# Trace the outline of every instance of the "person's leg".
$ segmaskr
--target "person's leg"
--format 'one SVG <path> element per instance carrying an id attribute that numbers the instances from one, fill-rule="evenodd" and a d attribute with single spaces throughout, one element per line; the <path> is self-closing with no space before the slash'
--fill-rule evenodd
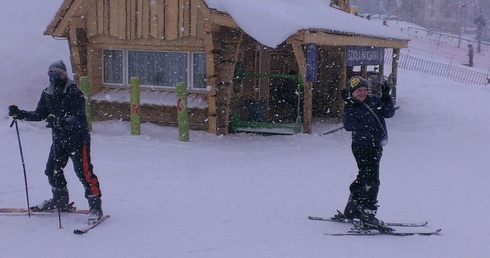
<path id="1" fill-rule="evenodd" d="M 379 175 L 379 165 L 382 154 L 382 148 L 352 143 L 352 151 L 357 163 L 359 171 L 356 180 L 350 185 L 351 199 L 356 201 L 362 208 L 376 209 L 377 198 L 380 184 Z"/>
<path id="2" fill-rule="evenodd" d="M 57 147 L 53 144 L 50 149 L 48 159 L 45 170 L 45 175 L 47 176 L 49 184 L 50 184 L 53 196 L 52 198 L 44 201 L 35 208 L 43 210 L 50 210 L 59 208 L 63 210 L 68 208 L 69 200 L 69 196 L 67 186 L 67 182 L 64 175 L 63 169 L 66 165 L 68 160 L 68 154 L 64 149 Z"/>
<path id="3" fill-rule="evenodd" d="M 90 209 L 96 209 L 101 210 L 101 192 L 97 176 L 93 172 L 93 165 L 91 164 L 90 151 L 90 144 L 86 143 L 79 146 L 75 148 L 71 155 L 72 160 L 74 168 L 76 174 L 83 186 L 85 191 L 84 195 L 87 198 Z"/>

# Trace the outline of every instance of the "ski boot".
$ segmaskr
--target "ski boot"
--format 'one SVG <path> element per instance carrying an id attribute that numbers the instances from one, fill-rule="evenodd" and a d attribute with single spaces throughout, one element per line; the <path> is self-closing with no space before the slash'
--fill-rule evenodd
<path id="1" fill-rule="evenodd" d="M 93 197 L 88 197 L 88 201 L 90 209 L 90 211 L 88 217 L 88 223 L 89 225 L 93 225 L 97 223 L 103 216 L 103 212 L 101 206 L 101 202 L 100 196 L 91 196 Z"/>
<path id="2" fill-rule="evenodd" d="M 346 220 L 351 221 L 355 219 L 360 218 L 361 214 L 361 208 L 357 201 L 352 199 L 350 196 L 349 199 L 344 210 L 343 216 L 344 216 Z"/>
<path id="3" fill-rule="evenodd" d="M 373 209 L 362 209 L 361 212 L 361 216 L 359 219 L 355 219 L 353 223 L 356 230 L 363 231 L 377 230 L 382 233 L 388 233 L 394 231 L 394 229 L 386 225 L 383 221 L 379 220 L 375 217 L 377 211 Z"/>
<path id="4" fill-rule="evenodd" d="M 53 198 L 44 201 L 39 205 L 31 207 L 29 208 L 33 211 L 51 211 L 59 209 L 61 211 L 66 211 L 70 209 L 69 198 L 69 196 L 68 191 L 66 187 L 62 188 L 52 188 L 52 190 Z"/>
<path id="5" fill-rule="evenodd" d="M 361 211 L 361 205 L 359 205 L 358 201 L 353 199 L 353 195 L 351 194 L 346 205 L 343 213 L 338 210 L 337 209 L 337 214 L 332 217 L 331 219 L 339 222 L 351 222 L 355 219 L 360 218 Z"/>

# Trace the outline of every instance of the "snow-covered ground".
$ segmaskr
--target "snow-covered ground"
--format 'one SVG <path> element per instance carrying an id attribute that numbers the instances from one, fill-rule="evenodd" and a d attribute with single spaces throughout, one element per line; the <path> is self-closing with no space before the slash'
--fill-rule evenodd
<path id="1" fill-rule="evenodd" d="M 323 232 L 345 232 L 350 225 L 308 221 L 307 215 L 329 216 L 344 207 L 350 183 L 356 175 L 356 166 L 350 150 L 350 134 L 343 130 L 323 136 L 319 133 L 288 136 L 265 136 L 245 134 L 218 136 L 199 131 L 191 131 L 189 142 L 179 142 L 177 128 L 143 124 L 141 136 L 131 136 L 128 123 L 116 121 L 94 123 L 92 135 L 92 160 L 103 191 L 104 211 L 113 217 L 85 236 L 74 235 L 71 230 L 85 226 L 86 216 L 63 213 L 61 218 L 63 229 L 58 229 L 58 217 L 54 215 L 1 216 L 0 248 L 2 257 L 141 257 L 224 257 L 228 258 L 273 257 L 408 257 L 486 257 L 490 251 L 490 234 L 486 229 L 490 224 L 488 218 L 490 150 L 490 88 L 482 85 L 464 85 L 442 78 L 400 70 L 398 84 L 398 109 L 395 116 L 387 121 L 391 141 L 385 148 L 381 164 L 381 181 L 379 218 L 389 221 L 429 221 L 427 230 L 443 228 L 440 236 L 387 237 L 328 237 Z M 23 173 L 15 129 L 8 127 L 11 121 L 7 114 L 7 105 L 16 104 L 25 109 L 34 109 L 41 91 L 47 84 L 46 70 L 49 64 L 58 59 L 69 60 L 67 44 L 41 35 L 62 0 L 45 2 L 41 6 L 34 0 L 9 3 L 9 8 L 0 8 L 1 33 L 4 37 L 0 43 L 0 78 L 3 84 L 0 99 L 1 170 L 0 207 L 26 207 Z M 30 201 L 34 204 L 50 197 L 50 190 L 43 172 L 51 139 L 50 130 L 42 123 L 18 122 L 27 172 Z M 80 208 L 87 208 L 81 185 L 76 178 L 69 163 L 66 172 L 72 201 Z M 416 48 L 417 41 L 413 41 L 410 46 Z"/>

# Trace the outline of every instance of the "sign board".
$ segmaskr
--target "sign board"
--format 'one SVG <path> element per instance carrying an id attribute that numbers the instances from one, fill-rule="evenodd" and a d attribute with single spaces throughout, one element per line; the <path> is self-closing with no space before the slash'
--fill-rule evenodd
<path id="1" fill-rule="evenodd" d="M 346 61 L 347 67 L 357 66 L 372 65 L 382 65 L 384 62 L 384 48 L 377 47 L 363 46 L 346 46 Z"/>
<path id="2" fill-rule="evenodd" d="M 309 82 L 316 82 L 317 80 L 318 63 L 317 50 L 317 45 L 315 44 L 309 44 L 307 45 L 306 58 L 306 81 Z"/>

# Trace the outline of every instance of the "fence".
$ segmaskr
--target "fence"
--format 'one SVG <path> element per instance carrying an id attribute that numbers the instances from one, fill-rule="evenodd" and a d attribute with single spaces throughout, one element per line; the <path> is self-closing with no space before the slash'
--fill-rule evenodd
<path id="1" fill-rule="evenodd" d="M 443 44 L 458 47 L 461 45 L 465 46 L 470 43 L 476 45 L 476 40 L 467 38 L 468 35 L 455 35 L 447 33 L 440 32 L 427 30 L 420 28 L 408 27 L 403 29 L 402 27 L 401 32 L 406 34 L 411 37 L 429 41 L 439 44 Z M 490 51 L 490 42 L 481 41 L 481 51 L 486 52 Z"/>
<path id="2" fill-rule="evenodd" d="M 400 53 L 398 63 L 398 67 L 403 69 L 420 72 L 435 76 L 446 77 L 458 82 L 468 84 L 481 84 L 485 85 L 490 84 L 490 77 L 488 73 L 487 74 L 464 68 L 442 63 L 430 61 L 408 55 L 409 54 Z M 437 43 L 437 44 L 458 45 L 463 41 L 463 44 L 470 43 L 474 43 L 473 41 L 453 35 L 416 28 L 409 27 L 406 29 L 402 29 L 402 32 L 407 34 L 413 37 L 422 39 Z M 392 51 L 385 51 L 385 63 L 391 65 L 393 57 L 392 56 Z M 490 43 L 481 41 L 482 51 L 490 51 Z"/>
<path id="3" fill-rule="evenodd" d="M 457 82 L 469 84 L 489 84 L 490 82 L 487 74 L 447 64 L 429 61 L 418 58 L 401 53 L 400 56 L 398 66 L 403 69 L 420 72 L 435 76 L 446 77 L 451 79 Z"/>
<path id="4" fill-rule="evenodd" d="M 446 77 L 451 79 L 457 82 L 468 84 L 484 84 L 482 85 L 490 84 L 490 79 L 488 74 L 483 73 L 447 64 L 425 60 L 402 53 L 400 55 L 398 62 L 398 67 L 404 69 L 412 71 L 420 72 L 431 75 L 435 76 Z M 385 51 L 385 63 L 391 65 L 393 60 L 391 51 Z"/>

